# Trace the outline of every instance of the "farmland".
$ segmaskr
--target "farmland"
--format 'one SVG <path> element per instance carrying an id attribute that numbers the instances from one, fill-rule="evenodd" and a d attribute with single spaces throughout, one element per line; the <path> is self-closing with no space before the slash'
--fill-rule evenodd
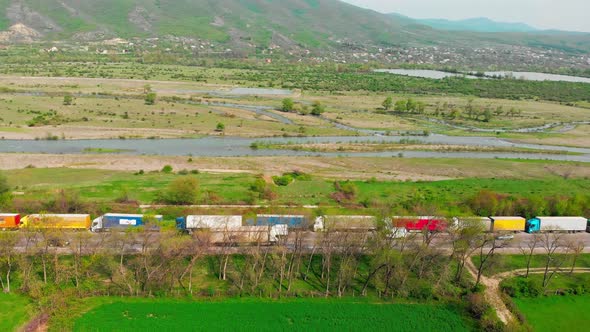
<path id="1" fill-rule="evenodd" d="M 526 298 L 514 300 L 519 309 L 536 332 L 569 331 L 586 331 L 590 320 L 587 314 L 587 310 L 590 305 L 590 296 L 586 295 L 582 296 L 553 296 L 537 298 Z M 560 314 L 555 315 L 556 311 Z"/>
<path id="2" fill-rule="evenodd" d="M 117 302 L 100 306 L 86 313 L 75 322 L 73 331 L 152 330 L 168 330 L 207 331 L 214 329 L 237 331 L 294 331 L 309 330 L 336 331 L 346 330 L 381 331 L 385 330 L 396 331 L 469 331 L 469 326 L 455 309 L 437 305 L 415 304 L 396 304 L 338 301 L 304 300 L 280 302 L 248 301 L 239 302 L 228 300 L 223 302 L 203 303 L 189 303 L 161 301 L 153 302 Z"/>

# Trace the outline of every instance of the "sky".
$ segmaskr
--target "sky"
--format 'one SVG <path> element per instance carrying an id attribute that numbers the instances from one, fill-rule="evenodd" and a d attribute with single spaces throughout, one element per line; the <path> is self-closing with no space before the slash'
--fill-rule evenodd
<path id="1" fill-rule="evenodd" d="M 487 17 L 496 21 L 509 22 L 519 22 L 526 23 L 534 27 L 544 29 L 553 29 L 590 32 L 590 0 L 342 0 L 348 3 L 386 13 L 394 12 L 415 18 L 432 18 L 461 19 L 479 17 Z"/>

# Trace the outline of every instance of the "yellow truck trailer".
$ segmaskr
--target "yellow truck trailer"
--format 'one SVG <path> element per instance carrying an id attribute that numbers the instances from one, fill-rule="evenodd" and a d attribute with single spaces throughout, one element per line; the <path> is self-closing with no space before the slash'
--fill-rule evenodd
<path id="1" fill-rule="evenodd" d="M 490 218 L 492 221 L 492 228 L 493 232 L 524 232 L 526 225 L 526 219 L 521 217 L 496 216 Z"/>
<path id="2" fill-rule="evenodd" d="M 20 224 L 21 228 L 53 229 L 58 229 L 81 230 L 90 229 L 91 225 L 91 220 L 90 215 L 86 214 L 35 214 L 23 217 Z"/>

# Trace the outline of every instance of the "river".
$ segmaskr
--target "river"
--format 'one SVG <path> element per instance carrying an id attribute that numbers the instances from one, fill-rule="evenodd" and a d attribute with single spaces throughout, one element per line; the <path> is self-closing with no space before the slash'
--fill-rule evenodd
<path id="1" fill-rule="evenodd" d="M 386 136 L 353 137 L 301 137 L 285 138 L 281 137 L 258 139 L 231 137 L 209 137 L 190 139 L 153 139 L 69 140 L 50 141 L 40 140 L 0 140 L 0 153 L 7 153 L 83 154 L 86 149 L 122 150 L 121 154 L 140 155 L 215 157 L 262 156 L 329 156 L 358 157 L 392 157 L 402 155 L 409 158 L 456 158 L 489 159 L 494 158 L 537 159 L 590 162 L 590 148 L 581 148 L 515 143 L 491 137 L 468 137 L 437 135 L 422 137 Z M 412 143 L 417 141 L 427 144 L 440 144 L 463 145 L 487 147 L 524 148 L 543 150 L 557 150 L 580 154 L 576 155 L 541 153 L 496 152 L 464 152 L 418 151 L 356 152 L 323 152 L 295 151 L 287 149 L 253 149 L 249 146 L 254 142 L 258 142 L 274 144 L 297 143 L 335 143 L 358 142 L 398 142 L 404 139 L 411 139 Z"/>
<path id="2" fill-rule="evenodd" d="M 485 72 L 485 77 L 478 77 L 473 75 L 458 73 L 452 73 L 434 70 L 404 69 L 379 69 L 374 71 L 376 72 L 407 76 L 435 79 L 442 79 L 450 77 L 464 77 L 472 79 L 483 79 L 491 77 L 507 77 L 517 79 L 521 79 L 533 81 L 557 81 L 583 83 L 590 83 L 590 78 L 572 76 L 552 74 L 533 72 L 515 72 L 505 71 Z"/>

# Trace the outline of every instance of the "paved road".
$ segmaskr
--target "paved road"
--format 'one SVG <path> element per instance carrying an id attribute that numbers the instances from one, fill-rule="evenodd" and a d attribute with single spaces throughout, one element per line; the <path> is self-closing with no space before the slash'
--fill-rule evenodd
<path id="1" fill-rule="evenodd" d="M 80 238 L 89 243 L 83 246 L 88 251 L 108 248 L 113 249 L 112 239 L 115 234 L 103 233 L 96 234 L 92 233 L 69 232 L 60 236 L 59 244 L 59 248 L 53 248 L 64 254 L 71 253 L 72 247 L 75 247 L 76 240 L 80 241 Z M 514 234 L 514 239 L 505 241 L 499 241 L 502 247 L 496 251 L 501 254 L 521 254 L 520 248 L 527 248 L 527 243 L 532 239 L 533 235 L 525 233 Z M 323 233 L 319 233 L 308 231 L 300 232 L 300 235 L 303 251 L 311 253 L 322 249 L 322 243 Z M 584 252 L 590 252 L 590 233 L 577 233 L 573 234 L 562 234 L 562 243 L 583 243 L 584 247 Z M 431 246 L 443 250 L 450 251 L 452 247 L 449 234 L 442 233 L 434 235 Z M 248 247 L 248 244 L 242 244 L 238 246 L 232 246 L 230 250 L 227 245 L 217 245 L 209 246 L 209 253 L 214 254 L 226 250 L 238 253 Z M 142 248 L 142 243 L 146 238 L 136 234 L 134 241 L 125 247 L 128 252 L 140 252 Z M 291 232 L 285 243 L 288 249 L 294 250 L 297 236 L 295 232 Z M 22 237 L 17 245 L 18 251 L 24 251 L 27 247 L 27 239 Z M 155 232 L 149 234 L 149 243 L 155 243 L 163 234 Z M 410 234 L 412 241 L 419 244 L 423 239 L 423 234 Z M 35 241 L 29 241 L 28 247 L 32 248 L 41 243 L 41 236 L 37 235 Z M 540 241 L 534 253 L 541 254 L 545 252 Z M 332 248 L 338 250 L 337 240 L 333 240 Z M 346 233 L 338 233 L 333 239 L 341 238 Z M 362 234 L 358 233 L 352 233 L 358 238 L 362 238 Z"/>

